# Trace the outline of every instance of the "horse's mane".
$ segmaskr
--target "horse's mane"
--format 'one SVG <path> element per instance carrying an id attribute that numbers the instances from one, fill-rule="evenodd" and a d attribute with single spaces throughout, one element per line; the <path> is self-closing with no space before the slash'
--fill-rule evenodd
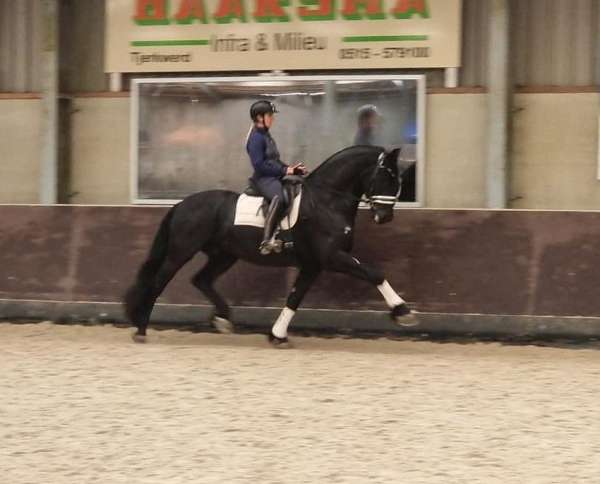
<path id="1" fill-rule="evenodd" d="M 384 147 L 365 145 L 356 145 L 354 146 L 347 147 L 340 150 L 329 157 L 314 169 L 307 177 L 309 179 L 318 172 L 332 164 L 336 162 L 342 157 L 348 154 L 349 151 L 355 151 L 360 152 L 373 151 L 384 152 Z"/>

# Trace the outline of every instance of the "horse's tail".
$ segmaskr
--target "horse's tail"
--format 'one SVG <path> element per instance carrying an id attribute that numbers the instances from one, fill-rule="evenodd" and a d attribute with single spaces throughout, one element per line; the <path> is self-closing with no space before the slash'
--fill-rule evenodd
<path id="1" fill-rule="evenodd" d="M 163 219 L 153 241 L 148 257 L 142 265 L 138 272 L 135 282 L 127 291 L 124 298 L 125 313 L 129 321 L 140 327 L 140 325 L 146 326 L 149 316 L 148 309 L 152 307 L 152 293 L 156 275 L 167 255 L 169 240 L 170 227 L 175 207 L 173 207 L 168 212 Z"/>

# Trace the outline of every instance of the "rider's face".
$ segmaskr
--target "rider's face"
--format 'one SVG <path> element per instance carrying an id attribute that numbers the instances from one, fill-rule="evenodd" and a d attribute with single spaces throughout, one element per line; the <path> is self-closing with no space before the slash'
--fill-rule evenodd
<path id="1" fill-rule="evenodd" d="M 273 124 L 274 120 L 274 115 L 270 113 L 266 113 L 264 116 L 263 122 L 265 127 L 270 129 Z"/>
<path id="2" fill-rule="evenodd" d="M 257 126 L 262 127 L 269 129 L 272 125 L 274 120 L 274 115 L 270 113 L 267 113 L 263 115 L 259 115 L 257 118 L 257 123 L 256 121 Z"/>

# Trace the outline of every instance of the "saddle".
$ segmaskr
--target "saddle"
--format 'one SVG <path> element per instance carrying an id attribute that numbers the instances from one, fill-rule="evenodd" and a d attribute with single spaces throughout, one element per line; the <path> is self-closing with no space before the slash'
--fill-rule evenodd
<path id="1" fill-rule="evenodd" d="M 286 196 L 287 210 L 283 217 L 287 217 L 292 208 L 292 201 L 294 200 L 301 190 L 301 186 L 304 181 L 303 177 L 295 175 L 289 175 L 282 178 L 282 182 L 285 198 Z M 248 196 L 257 197 L 263 197 L 253 179 L 249 177 L 249 186 L 245 189 L 243 193 Z M 270 203 L 265 199 L 261 206 L 261 210 L 264 216 L 266 217 Z"/>

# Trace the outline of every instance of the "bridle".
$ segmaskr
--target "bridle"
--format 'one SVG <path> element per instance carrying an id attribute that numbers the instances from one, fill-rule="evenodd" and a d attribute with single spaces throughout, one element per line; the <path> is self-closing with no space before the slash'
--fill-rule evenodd
<path id="1" fill-rule="evenodd" d="M 401 183 L 399 183 L 399 187 L 395 196 L 387 195 L 374 195 L 373 192 L 376 179 L 378 174 L 381 170 L 385 170 L 393 180 L 398 181 L 398 177 L 394 174 L 392 170 L 384 164 L 386 152 L 384 151 L 379 155 L 376 168 L 373 172 L 369 185 L 369 189 L 366 193 L 366 199 L 364 196 L 361 201 L 369 204 L 372 209 L 376 205 L 395 205 L 401 193 Z"/>

